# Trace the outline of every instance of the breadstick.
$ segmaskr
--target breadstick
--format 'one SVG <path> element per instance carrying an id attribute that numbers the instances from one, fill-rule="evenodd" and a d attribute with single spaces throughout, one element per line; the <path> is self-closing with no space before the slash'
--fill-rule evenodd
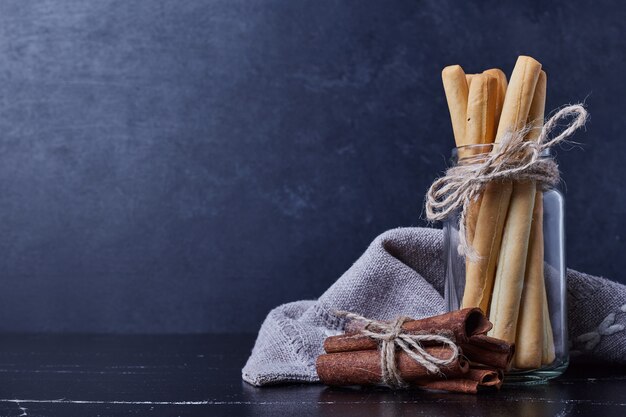
<path id="1" fill-rule="evenodd" d="M 489 316 L 494 326 L 490 333 L 491 336 L 502 339 L 510 343 L 515 343 L 521 296 L 525 273 L 531 222 L 537 186 L 531 181 L 522 181 L 514 184 L 504 229 L 490 308 Z M 541 64 L 532 58 L 520 56 L 513 71 L 507 91 L 495 140 L 501 139 L 507 132 L 521 130 L 527 122 L 532 100 L 541 69 Z"/>
<path id="2" fill-rule="evenodd" d="M 475 144 L 479 144 L 492 143 L 495 137 L 495 120 L 496 104 L 498 85 L 496 78 L 486 74 L 477 74 L 473 76 L 470 86 L 467 102 L 467 111 L 464 143 L 468 145 Z"/>
<path id="3" fill-rule="evenodd" d="M 518 369 L 532 369 L 541 367 L 544 345 L 544 328 L 543 305 L 545 291 L 543 269 L 544 252 L 543 239 L 543 197 L 540 191 L 536 193 L 527 262 L 526 273 L 520 306 L 520 312 L 517 326 L 516 345 L 516 351 L 514 359 L 514 367 Z"/>
<path id="4" fill-rule="evenodd" d="M 471 84 L 472 80 L 477 74 L 466 74 L 466 81 L 469 89 L 471 88 Z"/>
<path id="5" fill-rule="evenodd" d="M 465 129 L 468 94 L 468 88 L 464 70 L 458 65 L 452 65 L 444 68 L 442 72 L 442 79 L 448 106 L 450 113 L 455 141 L 457 147 L 465 145 Z"/>
<path id="6" fill-rule="evenodd" d="M 488 74 L 496 78 L 498 83 L 498 88 L 496 106 L 495 121 L 495 125 L 498 126 L 502 110 L 503 103 L 507 88 L 507 80 L 506 76 L 503 71 L 497 68 L 493 68 L 484 71 L 484 73 Z"/>
<path id="7" fill-rule="evenodd" d="M 543 297 L 543 317 L 544 323 L 543 330 L 544 328 L 543 344 L 542 365 L 548 365 L 554 362 L 555 358 L 556 358 L 554 341 L 553 332 L 550 319 L 550 315 L 547 300 L 547 295 L 544 286 Z"/>
<path id="8" fill-rule="evenodd" d="M 498 256 L 500 249 L 502 234 L 512 190 L 512 183 L 509 181 L 501 183 L 488 183 L 482 194 L 482 200 L 477 219 L 472 246 L 480 257 L 476 262 L 468 260 L 466 264 L 466 281 L 461 308 L 479 307 L 486 313 L 488 308 Z"/>
<path id="9" fill-rule="evenodd" d="M 535 199 L 525 276 L 517 328 L 516 344 L 515 367 L 519 369 L 532 369 L 541 367 L 544 345 L 543 337 L 545 332 L 543 312 L 543 303 L 545 290 L 544 273 L 543 201 L 543 194 L 541 190 L 537 190 Z M 530 129 L 526 140 L 537 140 L 543 125 L 545 110 L 546 86 L 546 72 L 541 71 L 536 87 L 528 118 Z"/>
<path id="10" fill-rule="evenodd" d="M 528 124 L 531 128 L 525 139 L 528 140 L 537 141 L 540 135 L 544 123 L 545 109 L 545 105 L 547 90 L 547 74 L 542 70 L 539 74 L 528 115 Z"/>
<path id="11" fill-rule="evenodd" d="M 536 192 L 536 185 L 530 181 L 523 181 L 514 184 L 503 234 L 490 309 L 490 320 L 495 324 L 489 336 L 501 339 L 514 344 L 516 337 L 517 323 L 526 267 L 526 262 L 530 232 L 530 225 Z"/>
<path id="12" fill-rule="evenodd" d="M 487 74 L 475 74 L 469 90 L 466 131 L 466 143 L 471 144 L 485 144 L 493 142 L 495 135 L 495 114 L 498 84 L 495 78 Z M 480 300 L 476 298 L 482 295 L 484 286 L 482 278 L 485 274 L 476 273 L 474 267 L 468 263 L 466 267 L 466 277 L 472 277 L 466 280 L 466 289 L 464 295 L 463 304 L 465 308 L 467 303 L 477 306 Z M 469 204 L 466 218 L 468 243 L 473 241 L 482 199 L 482 195 Z M 483 253 L 486 249 L 482 246 L 479 253 Z"/>
<path id="13" fill-rule="evenodd" d="M 465 143 L 469 145 L 492 143 L 495 136 L 495 114 L 498 84 L 495 78 L 487 74 L 471 74 L 471 78 L 474 82 L 470 83 L 468 99 L 466 130 Z M 477 199 L 472 201 L 469 206 L 466 219 L 467 229 L 467 240 L 471 243 L 473 239 L 477 219 L 482 198 L 480 195 Z M 469 154 L 477 153 L 481 150 L 477 149 Z"/>
<path id="14" fill-rule="evenodd" d="M 526 124 L 534 92 L 541 69 L 541 64 L 537 61 L 530 57 L 524 56 L 520 56 L 517 61 L 508 85 L 496 136 L 496 140 L 501 139 L 507 131 L 516 131 L 522 128 Z"/>
<path id="15" fill-rule="evenodd" d="M 467 211 L 466 218 L 466 224 L 467 222 L 466 230 L 467 242 L 472 243 L 474 238 L 476 225 L 480 209 L 482 202 L 482 192 L 474 200 L 470 201 Z M 467 277 L 467 271 L 466 274 Z"/>
<path id="16" fill-rule="evenodd" d="M 466 260 L 466 284 L 461 307 L 479 307 L 486 313 L 489 306 L 490 297 L 501 240 L 503 227 L 513 185 L 509 182 L 488 184 L 477 200 L 471 204 L 468 210 L 468 240 L 480 258 L 475 261 Z M 502 105 L 506 88 L 506 76 L 502 82 L 496 79 L 495 90 L 491 80 L 490 97 L 495 97 L 494 103 L 487 106 L 494 113 L 492 124 L 495 130 L 496 125 L 495 114 Z M 494 135 L 490 132 L 484 135 L 485 139 L 482 143 L 493 143 Z M 492 119 L 491 114 L 488 119 Z"/>

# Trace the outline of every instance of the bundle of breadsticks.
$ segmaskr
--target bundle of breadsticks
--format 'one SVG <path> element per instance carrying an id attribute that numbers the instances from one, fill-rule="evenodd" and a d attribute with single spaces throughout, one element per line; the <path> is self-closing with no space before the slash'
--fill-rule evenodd
<path id="1" fill-rule="evenodd" d="M 535 369 L 553 362 L 555 358 L 554 340 L 549 316 L 544 277 L 543 200 L 541 190 L 534 181 L 505 181 L 489 182 L 478 197 L 470 202 L 465 221 L 466 239 L 478 256 L 466 259 L 466 281 L 461 308 L 479 307 L 487 314 L 494 327 L 488 335 L 517 345 L 513 365 L 516 369 Z M 472 150 L 470 145 L 493 144 L 494 149 L 505 134 L 527 129 L 525 140 L 537 140 L 543 125 L 546 94 L 546 75 L 539 62 L 530 57 L 520 55 L 508 82 L 504 73 L 499 69 L 489 69 L 479 74 L 466 74 L 459 65 L 447 66 L 441 74 L 451 118 L 456 146 Z"/>

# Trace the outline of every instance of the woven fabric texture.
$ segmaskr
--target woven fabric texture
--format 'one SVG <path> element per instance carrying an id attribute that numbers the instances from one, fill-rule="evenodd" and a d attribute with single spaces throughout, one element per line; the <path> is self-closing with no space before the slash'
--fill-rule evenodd
<path id="1" fill-rule="evenodd" d="M 243 380 L 257 386 L 290 382 L 318 382 L 315 365 L 316 357 L 323 353 L 323 340 L 328 336 L 341 333 L 345 321 L 332 313 L 339 310 L 350 311 L 372 319 L 391 320 L 402 314 L 414 318 L 423 318 L 445 312 L 443 294 L 444 280 L 443 235 L 441 230 L 425 228 L 398 228 L 386 232 L 376 238 L 361 257 L 317 300 L 298 301 L 278 306 L 270 312 L 261 327 L 251 355 L 242 371 Z M 611 281 L 572 270 L 567 271 L 569 330 L 572 359 L 626 363 L 626 286 Z"/>

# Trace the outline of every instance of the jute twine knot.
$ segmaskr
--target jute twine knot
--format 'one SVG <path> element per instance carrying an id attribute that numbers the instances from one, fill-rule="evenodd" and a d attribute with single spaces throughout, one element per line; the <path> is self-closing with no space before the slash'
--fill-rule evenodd
<path id="1" fill-rule="evenodd" d="M 403 388 L 409 386 L 401 377 L 396 361 L 396 348 L 399 348 L 415 361 L 432 373 L 440 373 L 440 367 L 452 364 L 459 357 L 459 349 L 452 338 L 436 334 L 408 334 L 403 331 L 402 326 L 410 318 L 402 316 L 391 322 L 380 321 L 369 319 L 354 313 L 339 311 L 334 314 L 350 320 L 358 320 L 365 323 L 364 329 L 360 330 L 360 333 L 380 342 L 380 362 L 382 373 L 382 383 L 393 388 Z M 453 352 L 449 358 L 441 359 L 430 355 L 422 346 L 422 342 L 434 342 L 449 346 Z"/>
<path id="2" fill-rule="evenodd" d="M 582 104 L 565 106 L 554 114 L 543 126 L 537 140 L 524 140 L 531 129 L 527 128 L 517 131 L 507 132 L 489 154 L 478 155 L 465 163 L 449 168 L 444 176 L 435 180 L 428 191 L 425 206 L 427 218 L 432 221 L 441 221 L 452 215 L 455 211 L 460 210 L 459 223 L 459 253 L 474 261 L 478 259 L 478 255 L 467 240 L 465 227 L 467 211 L 471 201 L 477 198 L 487 183 L 497 180 L 534 181 L 544 189 L 554 185 L 560 181 L 558 166 L 553 158 L 542 157 L 543 152 L 564 141 L 586 123 L 588 114 Z M 561 119 L 571 119 L 566 128 L 556 137 L 549 139 L 549 134 L 553 132 Z"/>

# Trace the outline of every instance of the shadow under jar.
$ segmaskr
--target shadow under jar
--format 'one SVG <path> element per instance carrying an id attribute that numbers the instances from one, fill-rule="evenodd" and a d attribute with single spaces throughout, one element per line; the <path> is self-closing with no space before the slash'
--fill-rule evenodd
<path id="1" fill-rule="evenodd" d="M 449 311 L 470 307 L 480 307 L 495 326 L 488 334 L 515 344 L 515 355 L 506 379 L 507 384 L 528 384 L 545 382 L 562 374 L 567 367 L 569 359 L 567 333 L 566 277 L 564 231 L 564 197 L 556 187 L 545 189 L 530 181 L 505 181 L 495 180 L 485 186 L 479 197 L 471 202 L 466 215 L 466 237 L 477 255 L 472 258 L 459 254 L 459 212 L 444 220 L 445 300 Z M 460 165 L 480 162 L 497 144 L 463 146 L 452 150 L 452 163 Z M 547 152 L 542 158 L 551 158 Z"/>

